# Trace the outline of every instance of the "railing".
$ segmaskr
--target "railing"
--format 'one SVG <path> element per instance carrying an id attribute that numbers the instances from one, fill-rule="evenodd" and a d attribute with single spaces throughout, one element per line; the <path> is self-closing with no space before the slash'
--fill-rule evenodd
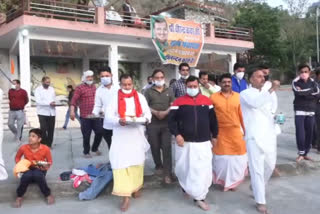
<path id="1" fill-rule="evenodd" d="M 222 38 L 240 40 L 249 41 L 253 41 L 253 33 L 251 29 L 236 27 L 215 27 L 215 37 L 218 38 Z"/>
<path id="2" fill-rule="evenodd" d="M 20 16 L 24 14 L 40 16 L 41 17 L 48 17 L 57 19 L 61 19 L 75 21 L 92 23 L 96 22 L 96 11 L 95 7 L 91 7 L 84 5 L 74 4 L 57 1 L 45 0 L 21 0 L 21 4 L 19 5 L 18 9 L 13 9 L 12 11 L 8 11 L 7 16 L 7 23 Z"/>
<path id="3" fill-rule="evenodd" d="M 143 16 L 139 14 L 135 13 L 130 13 L 116 12 L 118 11 L 107 9 L 109 10 L 105 10 L 106 17 L 105 22 L 105 24 L 117 25 L 124 26 L 132 27 L 137 28 L 141 28 L 150 29 L 150 17 L 148 16 Z"/>

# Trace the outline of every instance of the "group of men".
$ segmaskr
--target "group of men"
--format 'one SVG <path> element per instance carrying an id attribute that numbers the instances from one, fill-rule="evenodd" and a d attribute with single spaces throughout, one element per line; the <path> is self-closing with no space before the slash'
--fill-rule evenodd
<path id="1" fill-rule="evenodd" d="M 83 153 L 85 158 L 91 158 L 91 152 L 100 155 L 99 146 L 103 137 L 109 146 L 109 157 L 113 171 L 114 181 L 113 194 L 122 197 L 121 211 L 126 211 L 129 207 L 130 197 L 140 198 L 143 181 L 145 154 L 150 147 L 156 168 L 156 173 L 163 176 L 165 183 L 170 184 L 176 175 L 184 195 L 192 197 L 197 205 L 204 210 L 209 210 L 209 205 L 204 201 L 212 183 L 222 185 L 224 191 L 234 191 L 248 173 L 248 164 L 251 177 L 251 185 L 258 211 L 262 213 L 267 213 L 265 194 L 265 184 L 272 175 L 276 161 L 276 132 L 274 118 L 277 106 L 277 98 L 275 92 L 280 86 L 280 81 L 269 82 L 269 69 L 265 67 L 254 68 L 248 75 L 249 84 L 244 79 L 245 67 L 237 63 L 234 67 L 234 75 L 224 74 L 219 77 L 220 87 L 216 81 L 208 81 L 209 74 L 201 71 L 198 77 L 190 75 L 190 67 L 186 62 L 179 65 L 180 78 L 169 87 L 166 84 L 164 71 L 156 68 L 151 77 L 152 81 L 142 94 L 135 90 L 133 79 L 130 75 L 124 74 L 120 77 L 120 88 L 112 82 L 112 72 L 108 66 L 99 70 L 101 85 L 96 89 L 94 82 L 94 74 L 91 70 L 84 72 L 81 85 L 76 88 L 70 101 L 70 117 L 73 121 L 76 117 L 76 108 L 80 109 L 81 130 L 83 137 Z M 302 127 L 313 127 L 316 101 L 319 93 L 319 88 L 310 77 L 310 68 L 306 65 L 299 67 L 300 76 L 293 82 L 293 88 L 296 96 L 295 105 L 297 136 L 299 151 L 298 161 L 311 159 L 307 156 L 311 143 L 309 133 L 302 132 Z M 41 86 L 36 89 L 35 94 L 41 131 L 30 131 L 29 142 L 45 143 L 49 148 L 52 144 L 55 116 L 55 95 L 49 77 L 43 77 Z M 172 166 L 172 134 L 175 138 L 175 167 Z M 90 145 L 90 138 L 92 130 L 96 133 L 92 147 Z M 51 203 L 52 201 L 50 193 L 47 189 L 43 192 Z M 47 149 L 38 146 L 36 152 Z M 20 190 L 18 206 L 23 195 Z M 47 160 L 42 155 L 40 160 Z M 25 98 L 24 105 L 29 101 Z"/>

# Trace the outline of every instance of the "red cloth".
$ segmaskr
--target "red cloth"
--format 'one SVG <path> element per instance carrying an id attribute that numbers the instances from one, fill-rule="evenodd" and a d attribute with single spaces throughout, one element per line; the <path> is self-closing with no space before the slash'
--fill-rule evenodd
<path id="1" fill-rule="evenodd" d="M 27 93 L 24 89 L 14 90 L 15 89 L 10 89 L 8 93 L 9 101 L 10 101 L 9 106 L 10 106 L 10 110 L 23 110 L 25 106 L 29 101 Z"/>
<path id="2" fill-rule="evenodd" d="M 123 93 L 121 89 L 119 89 L 118 94 L 118 112 L 120 116 L 120 118 L 125 118 L 126 106 L 125 98 L 129 98 L 134 97 L 135 107 L 136 113 L 136 117 L 140 117 L 142 114 L 142 110 L 139 98 L 137 91 L 133 89 L 131 93 L 129 94 L 127 94 Z"/>
<path id="3" fill-rule="evenodd" d="M 26 145 L 21 146 L 18 151 L 15 158 L 16 163 L 18 163 L 21 159 L 22 156 L 25 156 L 23 157 L 31 162 L 36 161 L 45 161 L 50 163 L 51 166 L 52 162 L 52 157 L 50 149 L 48 146 L 41 144 L 40 143 L 40 147 L 38 151 L 34 153 L 32 152 L 29 144 L 24 144 Z"/>
<path id="4" fill-rule="evenodd" d="M 76 88 L 73 96 L 71 101 L 71 105 L 75 107 L 79 106 L 80 110 L 80 117 L 83 118 L 87 118 L 88 115 L 91 115 L 94 107 L 95 99 L 96 88 L 95 85 L 88 85 L 84 83 L 83 83 Z"/>

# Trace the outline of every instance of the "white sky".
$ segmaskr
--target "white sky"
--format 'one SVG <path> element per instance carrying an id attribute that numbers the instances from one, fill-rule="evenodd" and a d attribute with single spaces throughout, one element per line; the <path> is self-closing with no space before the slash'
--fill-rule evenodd
<path id="1" fill-rule="evenodd" d="M 266 0 L 266 1 L 270 6 L 275 7 L 282 5 L 284 6 L 285 9 L 286 7 L 286 2 L 285 4 L 283 0 Z M 309 5 L 308 5 L 309 7 L 312 3 L 320 1 L 320 0 L 309 0 Z"/>

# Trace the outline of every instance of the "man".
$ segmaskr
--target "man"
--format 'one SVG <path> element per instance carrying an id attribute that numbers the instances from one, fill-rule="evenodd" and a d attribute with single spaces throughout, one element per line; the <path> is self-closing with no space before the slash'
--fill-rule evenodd
<path id="1" fill-rule="evenodd" d="M 244 65 L 243 65 L 239 63 L 235 63 L 234 68 L 234 75 L 232 77 L 232 90 L 239 93 L 244 90 L 247 89 L 247 83 L 245 79 L 244 78 L 245 73 L 245 69 Z"/>
<path id="2" fill-rule="evenodd" d="M 153 115 L 151 123 L 148 125 L 147 130 L 148 141 L 149 141 L 153 158 L 156 168 L 156 173 L 159 174 L 164 170 L 164 182 L 169 185 L 172 181 L 171 175 L 172 171 L 172 165 L 171 142 L 171 136 L 170 132 L 168 128 L 168 115 L 170 110 L 170 106 L 175 98 L 171 89 L 168 88 L 165 84 L 165 72 L 159 69 L 155 69 L 152 75 L 154 83 L 154 86 L 146 91 L 145 94 L 146 99 Z M 162 151 L 162 159 L 161 156 L 161 149 Z"/>
<path id="3" fill-rule="evenodd" d="M 165 52 L 168 47 L 168 30 L 167 23 L 164 17 L 158 17 L 154 19 L 154 20 L 152 28 L 153 34 L 152 38 L 155 45 L 157 49 L 160 56 L 161 60 L 165 61 L 166 59 Z"/>
<path id="4" fill-rule="evenodd" d="M 67 129 L 67 126 L 69 121 L 70 115 L 70 111 L 71 101 L 74 94 L 74 90 L 72 85 L 68 85 L 67 88 L 68 94 L 69 92 L 68 97 L 68 109 L 66 113 L 65 120 L 65 122 L 63 126 L 63 129 Z M 80 118 L 78 114 L 77 109 L 75 109 L 75 116 L 76 118 L 79 122 L 80 124 Z"/>
<path id="5" fill-rule="evenodd" d="M 98 117 L 104 117 L 104 121 L 102 118 L 101 121 L 101 126 L 103 126 L 102 131 L 102 135 L 105 140 L 107 143 L 109 149 L 110 149 L 112 140 L 112 130 L 113 128 L 111 123 L 107 121 L 106 115 L 105 112 L 109 107 L 108 106 L 110 105 L 114 95 L 116 94 L 118 90 L 112 81 L 112 75 L 110 67 L 107 66 L 99 69 L 100 75 L 101 84 L 99 88 L 96 90 L 94 107 L 92 113 L 93 114 Z"/>
<path id="6" fill-rule="evenodd" d="M 75 120 L 75 108 L 79 105 L 80 112 L 81 130 L 83 137 L 83 153 L 85 158 L 93 158 L 90 154 L 90 139 L 92 131 L 93 130 L 95 134 L 94 141 L 91 150 L 93 152 L 98 156 L 102 154 L 98 149 L 102 139 L 102 126 L 100 118 L 95 117 L 92 113 L 93 111 L 95 99 L 96 88 L 93 81 L 94 77 L 93 71 L 89 70 L 83 73 L 83 83 L 76 88 L 74 95 L 71 102 L 70 115 L 71 120 Z"/>
<path id="7" fill-rule="evenodd" d="M 0 113 L 0 181 L 2 180 L 6 180 L 8 177 L 7 171 L 6 171 L 3 158 L 2 151 L 3 134 L 3 116 L 1 111 Z M 2 109 L 3 93 L 2 89 L 0 87 L 0 109 Z"/>
<path id="8" fill-rule="evenodd" d="M 267 213 L 265 194 L 265 185 L 270 178 L 275 167 L 276 159 L 276 135 L 273 115 L 268 107 L 272 102 L 272 98 L 271 94 L 281 86 L 279 81 L 272 81 L 272 87 L 267 91 L 262 90 L 265 80 L 264 74 L 260 68 L 255 68 L 249 75 L 249 79 L 252 86 L 240 93 L 240 97 L 241 107 L 243 115 L 245 128 L 245 137 L 247 149 L 252 188 L 257 210 L 262 213 Z"/>
<path id="9" fill-rule="evenodd" d="M 218 76 L 217 78 L 214 74 L 209 74 L 208 77 L 208 83 L 215 88 L 215 91 L 219 91 L 217 92 L 221 91 L 221 88 L 218 84 L 218 79 L 217 81 Z"/>
<path id="10" fill-rule="evenodd" d="M 11 131 L 14 135 L 16 140 L 21 142 L 23 130 L 23 126 L 25 121 L 25 116 L 24 109 L 26 105 L 29 101 L 27 92 L 23 89 L 21 87 L 20 80 L 12 80 L 12 84 L 11 88 L 8 93 L 9 101 L 9 106 L 10 108 L 8 122 L 8 126 Z"/>
<path id="11" fill-rule="evenodd" d="M 216 87 L 212 86 L 209 82 L 209 74 L 207 72 L 203 71 L 201 71 L 200 73 L 199 71 L 200 88 L 201 94 L 209 98 L 214 93 L 218 92 L 220 88 L 221 87 Z"/>
<path id="12" fill-rule="evenodd" d="M 315 135 L 313 139 L 314 145 L 312 146 L 317 149 L 317 153 L 320 154 L 320 99 L 318 99 L 317 104 L 315 115 L 316 122 L 315 124 L 315 128 L 316 130 L 314 132 Z M 320 85 L 320 71 L 318 68 L 316 71 L 316 80 L 315 80 L 318 84 L 318 88 Z"/>
<path id="13" fill-rule="evenodd" d="M 133 80 L 131 76 L 127 74 L 123 74 L 120 78 L 120 84 L 121 88 L 113 99 L 112 103 L 107 111 L 107 118 L 113 125 L 113 135 L 110 153 L 109 151 L 111 165 L 113 170 L 113 176 L 114 184 L 112 194 L 123 197 L 123 200 L 121 206 L 121 211 L 127 211 L 129 207 L 129 201 L 131 196 L 137 198 L 141 196 L 140 190 L 143 186 L 144 165 L 145 157 L 145 152 L 149 149 L 149 145 L 145 137 L 143 124 L 146 124 L 151 121 L 151 113 L 146 100 L 143 95 L 137 92 L 133 87 Z"/>
<path id="14" fill-rule="evenodd" d="M 23 197 L 29 185 L 33 182 L 37 183 L 43 195 L 46 197 L 48 205 L 54 204 L 54 198 L 51 194 L 51 191 L 47 184 L 45 177 L 48 170 L 52 164 L 52 158 L 50 148 L 45 145 L 42 145 L 42 133 L 40 129 L 31 129 L 29 132 L 29 143 L 20 147 L 16 154 L 15 161 L 17 163 L 21 162 L 22 155 L 26 161 L 27 159 L 31 164 L 28 171 L 24 172 L 20 180 L 20 184 L 17 190 L 17 197 L 15 203 L 13 207 L 20 208 L 22 204 Z"/>
<path id="15" fill-rule="evenodd" d="M 204 210 L 209 210 L 209 206 L 205 201 L 206 196 L 212 183 L 212 154 L 211 150 L 212 146 L 216 141 L 218 130 L 216 116 L 210 99 L 200 93 L 199 84 L 199 80 L 195 76 L 191 76 L 186 80 L 187 94 L 175 100 L 170 109 L 169 118 L 169 126 L 170 132 L 176 137 L 175 154 L 175 160 L 176 164 L 175 169 L 175 173 L 178 178 L 181 187 L 186 195 L 192 196 L 197 205 Z"/>
<path id="16" fill-rule="evenodd" d="M 56 97 L 54 88 L 50 86 L 51 81 L 49 77 L 46 76 L 42 78 L 42 85 L 40 86 L 35 89 L 35 96 L 37 108 L 37 112 L 39 119 L 40 124 L 40 128 L 42 132 L 42 142 L 51 148 L 52 146 L 54 134 L 55 124 L 55 118 L 56 112 L 55 105 L 56 107 L 55 101 L 55 97 Z"/>
<path id="17" fill-rule="evenodd" d="M 141 93 L 144 94 L 146 90 L 152 87 L 153 85 L 153 80 L 152 76 L 148 76 L 147 79 L 147 83 L 142 89 Z"/>
<path id="18" fill-rule="evenodd" d="M 268 91 L 272 86 L 272 82 L 270 80 L 270 71 L 269 67 L 265 65 L 261 65 L 260 67 L 264 75 L 265 79 L 265 83 L 262 89 L 263 90 Z M 274 91 L 271 95 L 273 100 L 269 108 L 273 114 L 276 114 L 277 109 L 278 105 L 278 101 L 277 96 L 275 92 Z"/>
<path id="19" fill-rule="evenodd" d="M 222 185 L 225 191 L 229 190 L 234 191 L 238 185 L 240 185 L 244 179 L 247 173 L 247 166 L 248 158 L 247 158 L 245 142 L 243 139 L 245 129 L 240 104 L 240 95 L 237 93 L 232 91 L 232 77 L 229 73 L 221 75 L 220 82 L 222 88 L 220 92 L 213 94 L 210 98 L 213 104 L 217 116 L 219 131 L 217 143 L 213 148 L 214 157 L 213 160 L 213 182 L 216 184 Z"/>
<path id="20" fill-rule="evenodd" d="M 298 150 L 298 156 L 296 160 L 298 163 L 302 160 L 311 160 L 311 158 L 307 156 L 310 150 L 312 142 L 313 136 L 314 127 L 315 119 L 315 114 L 317 106 L 318 99 L 320 98 L 320 91 L 318 85 L 310 76 L 311 71 L 309 66 L 305 64 L 301 64 L 298 68 L 299 72 L 299 76 L 292 82 L 292 86 L 295 98 L 294 99 L 295 122 L 296 132 L 296 138 Z"/>
<path id="21" fill-rule="evenodd" d="M 128 25 L 128 26 L 132 26 L 134 24 L 133 17 L 135 17 L 136 13 L 136 12 L 135 8 L 133 8 L 130 2 L 130 0 L 125 0 L 125 2 L 122 6 L 122 8 L 124 16 L 124 21 L 122 21 Z"/>
<path id="22" fill-rule="evenodd" d="M 179 80 L 175 81 L 171 86 L 171 87 L 176 98 L 183 96 L 186 94 L 186 83 L 185 85 L 186 80 L 189 76 L 190 72 L 190 66 L 186 63 L 181 63 L 179 66 L 179 72 L 180 76 L 181 76 Z"/>

